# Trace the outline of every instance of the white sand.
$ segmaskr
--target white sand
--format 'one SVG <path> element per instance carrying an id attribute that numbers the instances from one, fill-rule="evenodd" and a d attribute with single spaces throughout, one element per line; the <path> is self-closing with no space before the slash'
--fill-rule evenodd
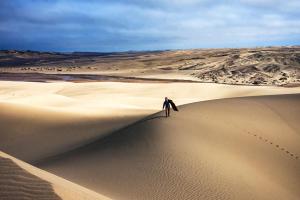
<path id="1" fill-rule="evenodd" d="M 152 109 L 148 113 L 154 112 L 161 109 L 163 99 L 166 95 L 175 101 L 179 105 L 200 101 L 232 97 L 247 96 L 296 93 L 300 92 L 300 87 L 290 88 L 285 88 L 265 86 L 245 86 L 227 85 L 204 83 L 132 83 L 106 82 L 73 83 L 69 82 L 41 83 L 0 81 L 0 102 L 26 105 L 30 106 L 46 108 L 54 110 L 60 110 L 85 114 L 108 115 L 107 109 L 127 109 L 132 110 L 136 109 L 143 110 L 147 110 Z"/>
<path id="2" fill-rule="evenodd" d="M 16 157 L 26 161 L 32 162 L 70 150 L 91 142 L 110 133 L 128 125 L 150 114 L 152 114 L 160 110 L 162 106 L 162 102 L 165 96 L 170 97 L 179 105 L 200 101 L 213 99 L 244 96 L 277 94 L 296 93 L 300 93 L 300 88 L 257 87 L 253 86 L 235 86 L 211 84 L 185 83 L 128 83 L 106 82 L 84 83 L 72 83 L 68 82 L 48 83 L 14 82 L 4 81 L 0 83 L 0 121 L 1 131 L 0 138 L 2 150 Z"/>

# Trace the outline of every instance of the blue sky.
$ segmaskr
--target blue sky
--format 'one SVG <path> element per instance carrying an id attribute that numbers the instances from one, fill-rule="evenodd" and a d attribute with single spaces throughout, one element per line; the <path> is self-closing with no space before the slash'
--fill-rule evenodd
<path id="1" fill-rule="evenodd" d="M 52 51 L 99 51 L 103 52 L 112 51 L 172 49 L 205 48 L 238 47 L 247 47 L 281 45 L 300 45 L 300 0 L 187 0 L 53 0 L 0 0 L 0 49 L 8 49 Z"/>

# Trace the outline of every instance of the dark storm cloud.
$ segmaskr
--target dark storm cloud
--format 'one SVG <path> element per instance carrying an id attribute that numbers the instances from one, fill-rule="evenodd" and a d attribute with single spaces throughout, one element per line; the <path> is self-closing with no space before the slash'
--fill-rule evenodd
<path id="1" fill-rule="evenodd" d="M 112 51 L 183 48 L 255 46 L 268 45 L 299 44 L 300 26 L 300 18 L 299 14 L 300 4 L 297 0 L 284 1 L 278 0 L 268 0 L 264 1 L 254 0 L 223 0 L 219 1 L 197 0 L 147 0 L 116 0 L 112 1 L 104 0 L 47 0 L 1 0 L 0 5 L 0 49 L 25 49 L 59 51 Z"/>

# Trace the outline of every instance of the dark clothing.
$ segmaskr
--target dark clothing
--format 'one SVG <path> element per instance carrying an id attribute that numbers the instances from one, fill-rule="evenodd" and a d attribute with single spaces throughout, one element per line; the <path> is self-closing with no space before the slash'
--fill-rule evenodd
<path id="1" fill-rule="evenodd" d="M 170 115 L 170 104 L 169 100 L 165 100 L 163 104 L 163 109 L 165 109 L 166 118 L 167 117 L 171 116 Z"/>
<path id="2" fill-rule="evenodd" d="M 170 102 L 167 100 L 165 100 L 163 104 L 163 109 L 166 108 L 170 108 Z"/>

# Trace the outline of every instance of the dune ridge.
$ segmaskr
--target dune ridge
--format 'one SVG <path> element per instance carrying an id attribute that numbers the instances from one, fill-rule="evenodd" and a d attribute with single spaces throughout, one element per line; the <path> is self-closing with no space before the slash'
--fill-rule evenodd
<path id="1" fill-rule="evenodd" d="M 1 139 L 1 149 L 28 162 L 32 162 L 37 159 L 55 155 L 64 152 L 95 140 L 98 138 L 110 133 L 123 127 L 129 123 L 132 123 L 146 114 L 142 111 L 136 111 L 134 115 L 131 113 L 126 116 L 119 115 L 115 116 L 97 116 L 81 115 L 77 113 L 57 111 L 31 106 L 17 105 L 19 104 L 0 103 L 0 114 L 1 118 L 0 125 L 2 128 L 0 137 Z M 121 108 L 118 112 L 122 112 Z"/>
<path id="2" fill-rule="evenodd" d="M 298 189 L 300 184 L 300 163 L 299 159 L 300 151 L 299 145 L 300 141 L 300 126 L 298 122 L 300 118 L 300 94 L 286 95 L 238 98 L 208 101 L 181 106 L 179 113 L 172 113 L 171 118 L 164 118 L 161 113 L 156 114 L 115 133 L 86 146 L 36 164 L 37 166 L 87 187 L 112 198 L 133 199 L 268 199 L 287 199 L 294 200 L 299 199 L 300 193 Z"/>
<path id="3" fill-rule="evenodd" d="M 37 199 L 35 200 L 41 199 L 58 200 L 62 200 L 54 191 L 49 183 L 27 172 L 17 165 L 11 159 L 0 157 L 0 196 L 2 200 L 25 199 Z"/>
<path id="4" fill-rule="evenodd" d="M 170 83 L 166 84 L 158 83 L 154 84 L 150 83 L 136 84 L 132 83 L 115 83 L 111 82 L 107 83 L 68 83 L 64 82 L 54 83 L 46 83 L 16 82 L 5 81 L 0 83 L 0 124 L 1 128 L 0 140 L 1 150 L 13 156 L 30 163 L 66 152 L 92 142 L 116 131 L 160 110 L 162 106 L 162 99 L 166 95 L 172 99 L 179 105 L 205 100 L 243 96 L 274 94 L 299 93 L 300 87 L 290 88 L 266 87 L 250 86 L 234 86 L 210 84 L 178 83 Z"/>
<path id="5" fill-rule="evenodd" d="M 49 173 L 21 161 L 0 151 L 0 199 L 3 200 L 46 200 L 68 200 L 72 199 L 77 200 L 109 200 L 109 198 L 96 193 L 92 191 L 75 184 Z"/>
<path id="6" fill-rule="evenodd" d="M 13 156 L 66 179 L 96 192 L 97 198 L 102 198 L 101 194 L 113 199 L 137 200 L 150 199 L 247 199 L 284 199 L 293 200 L 299 199 L 299 157 L 300 153 L 299 124 L 299 87 L 289 88 L 253 86 L 236 86 L 209 84 L 181 83 L 145 83 L 141 84 L 105 82 L 95 83 L 75 83 L 67 82 L 51 83 L 11 82 L 7 81 L 0 84 L 0 150 Z M 20 167 L 52 184 L 54 192 L 62 199 L 73 199 L 74 193 L 79 199 L 91 192 L 84 189 L 73 189 L 77 186 L 62 183 L 52 176 L 41 176 L 32 165 L 25 164 Z M 180 107 L 180 113 L 172 112 L 171 118 L 164 118 L 160 111 L 162 100 L 165 95 L 174 100 Z M 269 95 L 271 96 L 251 97 L 256 95 Z M 19 161 L 10 157 L 14 161 Z"/>

